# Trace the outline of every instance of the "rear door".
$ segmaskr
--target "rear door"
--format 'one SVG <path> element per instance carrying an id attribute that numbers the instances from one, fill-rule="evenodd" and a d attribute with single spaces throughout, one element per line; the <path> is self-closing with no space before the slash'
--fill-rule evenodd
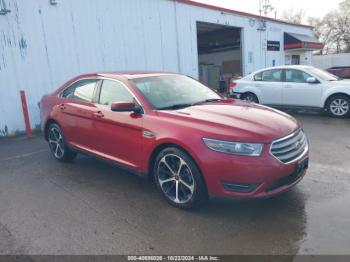
<path id="1" fill-rule="evenodd" d="M 93 123 L 94 135 L 94 142 L 96 150 L 103 156 L 133 168 L 139 168 L 141 157 L 140 153 L 142 148 L 142 132 L 143 114 L 136 114 L 132 112 L 115 112 L 111 111 L 111 106 L 112 102 L 136 102 L 136 99 L 127 86 L 121 82 L 114 80 L 110 80 L 104 79 L 100 86 L 97 97 L 97 103 L 98 103 Z"/>
<path id="2" fill-rule="evenodd" d="M 295 69 L 285 69 L 285 81 L 283 91 L 283 104 L 291 106 L 302 106 L 319 107 L 322 95 L 322 83 L 307 83 L 307 79 L 313 76 L 301 70 Z"/>
<path id="3" fill-rule="evenodd" d="M 257 73 L 254 77 L 254 84 L 255 88 L 259 91 L 260 95 L 258 94 L 260 101 L 260 103 L 265 104 L 278 105 L 282 103 L 282 91 L 283 87 L 282 76 L 283 69 L 272 69 Z"/>
<path id="4" fill-rule="evenodd" d="M 66 138 L 71 145 L 83 148 L 92 148 L 91 140 L 93 136 L 92 124 L 93 116 L 96 107 L 94 103 L 94 96 L 96 91 L 96 87 L 99 80 L 95 79 L 83 79 L 74 83 L 63 91 L 60 96 L 61 98 L 61 102 L 58 106 L 58 120 L 64 131 Z"/>

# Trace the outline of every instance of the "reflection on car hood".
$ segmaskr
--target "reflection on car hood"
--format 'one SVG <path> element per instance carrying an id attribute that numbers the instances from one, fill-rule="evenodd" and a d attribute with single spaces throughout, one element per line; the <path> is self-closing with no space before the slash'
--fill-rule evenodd
<path id="1" fill-rule="evenodd" d="M 329 83 L 333 86 L 345 86 L 349 87 L 350 85 L 350 79 L 341 79 L 343 80 L 332 81 L 328 81 L 328 83 Z"/>
<path id="2" fill-rule="evenodd" d="M 169 118 L 178 122 L 178 124 L 187 125 L 198 129 L 212 137 L 214 136 L 218 138 L 249 142 L 256 142 L 269 143 L 274 140 L 285 136 L 295 131 L 300 127 L 298 122 L 291 116 L 280 111 L 264 106 L 237 100 L 230 103 L 222 102 L 209 103 L 173 111 L 169 110 L 165 111 L 159 111 L 160 116 Z"/>

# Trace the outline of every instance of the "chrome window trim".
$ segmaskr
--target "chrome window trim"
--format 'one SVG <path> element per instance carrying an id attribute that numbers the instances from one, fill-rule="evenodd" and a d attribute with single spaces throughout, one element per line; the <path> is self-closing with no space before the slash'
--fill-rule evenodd
<path id="1" fill-rule="evenodd" d="M 281 163 L 285 165 L 287 165 L 298 161 L 304 157 L 306 152 L 309 150 L 309 143 L 305 133 L 303 129 L 301 128 L 299 128 L 299 129 L 290 134 L 286 136 L 275 140 L 271 142 L 269 150 L 270 155 Z M 272 148 L 273 144 L 278 142 L 286 140 L 296 135 L 296 134 L 301 131 L 304 132 L 305 137 L 306 139 L 306 143 L 305 148 L 301 154 L 296 158 L 288 162 L 283 162 L 275 156 L 274 156 L 272 152 Z"/>

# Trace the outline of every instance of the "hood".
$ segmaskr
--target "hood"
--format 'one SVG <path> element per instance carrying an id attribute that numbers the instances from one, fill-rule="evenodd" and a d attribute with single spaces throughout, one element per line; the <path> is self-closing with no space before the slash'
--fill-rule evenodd
<path id="1" fill-rule="evenodd" d="M 179 110 L 159 111 L 161 116 L 169 118 L 175 121 L 179 124 L 183 120 L 182 124 L 189 125 L 210 138 L 224 139 L 243 142 L 252 142 L 269 143 L 276 139 L 283 137 L 292 133 L 297 130 L 300 126 L 297 120 L 291 116 L 280 111 L 264 106 L 238 100 L 231 102 L 223 102 L 209 103 L 185 108 Z"/>
<path id="2" fill-rule="evenodd" d="M 327 81 L 327 83 L 331 83 L 333 87 L 334 86 L 343 86 L 350 87 L 350 79 L 341 79 L 343 80 L 333 81 Z"/>

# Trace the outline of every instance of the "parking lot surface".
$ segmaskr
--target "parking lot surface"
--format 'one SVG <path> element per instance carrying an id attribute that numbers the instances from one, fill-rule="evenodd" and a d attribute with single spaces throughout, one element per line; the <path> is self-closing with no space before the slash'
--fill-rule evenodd
<path id="1" fill-rule="evenodd" d="M 310 141 L 310 167 L 306 176 L 298 185 L 288 192 L 271 199 L 248 201 L 213 201 L 199 211 L 183 211 L 168 205 L 158 193 L 152 184 L 102 161 L 81 155 L 72 163 L 63 164 L 54 160 L 45 141 L 39 136 L 30 139 L 18 138 L 0 140 L 0 254 L 218 254 L 349 254 L 350 230 L 350 119 L 334 119 L 320 115 L 303 115 L 297 114 L 296 117 L 301 121 Z"/>

